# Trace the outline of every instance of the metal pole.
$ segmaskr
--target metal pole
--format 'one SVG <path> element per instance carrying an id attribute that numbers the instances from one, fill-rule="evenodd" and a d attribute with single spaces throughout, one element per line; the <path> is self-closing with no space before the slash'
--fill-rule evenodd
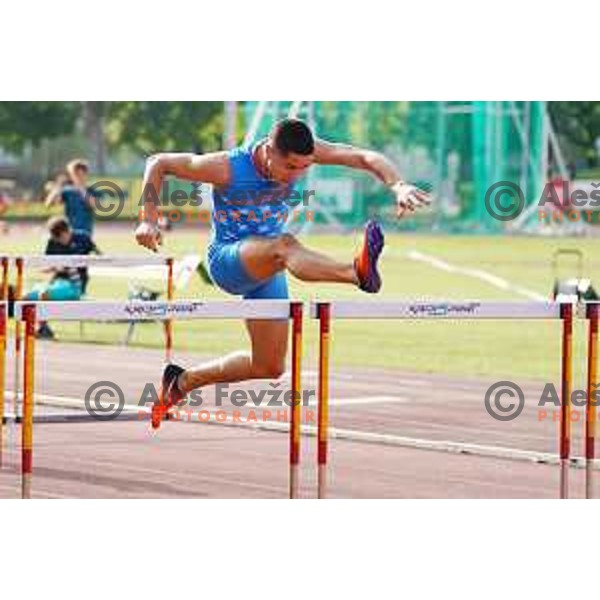
<path id="1" fill-rule="evenodd" d="M 34 380 L 35 338 L 36 314 L 34 305 L 24 307 L 23 315 L 25 322 L 24 355 L 23 408 L 22 435 L 22 498 L 27 499 L 31 498 L 32 458 L 33 420 Z"/>
<path id="2" fill-rule="evenodd" d="M 13 411 L 15 423 L 19 414 L 19 407 L 18 407 L 21 378 L 21 321 L 15 318 L 15 353 L 13 403 Z M 17 277 L 14 302 L 22 300 L 23 290 L 23 272 L 24 262 L 22 258 L 16 258 Z"/>
<path id="3" fill-rule="evenodd" d="M 561 316 L 563 325 L 562 338 L 562 361 L 561 376 L 562 380 L 561 397 L 560 447 L 560 499 L 567 499 L 569 494 L 569 482 L 568 478 L 569 472 L 570 447 L 571 425 L 571 404 L 570 399 L 572 383 L 572 341 L 573 319 L 573 304 L 561 304 Z"/>
<path id="4" fill-rule="evenodd" d="M 173 323 L 172 319 L 165 320 L 165 360 L 167 364 L 172 362 L 173 334 Z M 173 258 L 167 258 L 167 265 L 168 272 L 167 277 L 167 298 L 169 302 L 173 300 L 174 287 L 173 282 Z"/>
<path id="5" fill-rule="evenodd" d="M 319 374 L 318 397 L 318 451 L 317 455 L 318 471 L 318 498 L 323 499 L 327 497 L 327 466 L 328 444 L 329 398 L 329 360 L 330 338 L 330 307 L 328 303 L 318 304 L 319 330 Z"/>
<path id="6" fill-rule="evenodd" d="M 596 404 L 597 400 L 597 350 L 598 328 L 598 304 L 587 304 L 588 330 L 587 394 L 586 415 L 585 451 L 586 465 L 586 498 L 591 500 L 594 496 L 593 473 L 595 459 L 596 418 L 597 414 Z"/>
<path id="7" fill-rule="evenodd" d="M 291 305 L 292 331 L 292 351 L 291 384 L 292 399 L 290 432 L 289 473 L 289 499 L 299 498 L 299 476 L 300 454 L 302 409 L 301 373 L 302 331 L 302 325 L 303 303 L 294 301 Z"/>

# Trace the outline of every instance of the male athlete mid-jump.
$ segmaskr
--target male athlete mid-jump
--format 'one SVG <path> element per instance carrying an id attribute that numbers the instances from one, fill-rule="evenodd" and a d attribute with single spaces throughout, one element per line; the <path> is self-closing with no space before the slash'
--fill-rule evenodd
<path id="1" fill-rule="evenodd" d="M 288 295 L 286 271 L 302 281 L 343 283 L 356 286 L 368 293 L 377 293 L 382 285 L 377 263 L 384 245 L 384 235 L 378 223 L 370 220 L 366 225 L 362 247 L 352 262 L 339 262 L 305 247 L 292 235 L 285 232 L 285 220 L 280 217 L 286 205 L 281 201 L 311 165 L 341 165 L 370 172 L 396 195 L 397 216 L 401 217 L 430 202 L 427 194 L 402 180 L 394 165 L 380 153 L 315 139 L 309 127 L 301 120 L 287 119 L 277 123 L 268 137 L 249 147 L 239 147 L 232 150 L 201 155 L 182 153 L 162 153 L 149 158 L 144 176 L 143 189 L 160 190 L 163 178 L 169 174 L 185 180 L 213 184 L 215 191 L 212 219 L 213 231 L 207 254 L 208 269 L 215 284 L 228 293 L 248 299 L 286 299 Z M 167 365 L 163 374 L 160 400 L 152 409 L 152 426 L 157 429 L 168 409 L 182 400 L 190 390 L 211 384 L 234 382 L 258 378 L 278 378 L 284 373 L 288 339 L 288 321 L 247 320 L 246 325 L 251 343 L 251 352 L 235 352 L 219 359 L 187 370 L 173 364 Z M 160 232 L 156 224 L 157 213 L 150 194 L 144 194 L 144 216 L 136 231 L 137 243 L 155 251 L 160 241 Z"/>

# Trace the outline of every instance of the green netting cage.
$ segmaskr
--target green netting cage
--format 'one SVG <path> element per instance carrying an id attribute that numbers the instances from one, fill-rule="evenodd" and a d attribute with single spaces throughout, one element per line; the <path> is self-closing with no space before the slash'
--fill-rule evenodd
<path id="1" fill-rule="evenodd" d="M 350 228 L 360 226 L 369 216 L 375 216 L 399 228 L 424 231 L 491 232 L 500 231 L 504 224 L 488 214 L 484 202 L 487 190 L 496 182 L 507 181 L 519 185 L 527 202 L 540 195 L 544 180 L 544 103 L 507 101 L 489 102 L 452 101 L 448 102 L 341 102 L 337 101 L 293 102 L 245 102 L 247 143 L 266 134 L 277 119 L 293 114 L 310 122 L 318 136 L 327 140 L 371 148 L 385 153 L 399 168 L 404 178 L 430 191 L 435 199 L 431 209 L 405 221 L 395 222 L 390 195 L 377 181 L 362 173 L 338 167 L 316 167 L 303 185 L 315 190 L 318 199 L 317 222 L 332 223 Z"/>

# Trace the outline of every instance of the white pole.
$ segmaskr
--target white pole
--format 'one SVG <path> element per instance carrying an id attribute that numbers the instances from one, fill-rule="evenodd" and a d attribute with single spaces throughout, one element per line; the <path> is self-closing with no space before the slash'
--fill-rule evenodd
<path id="1" fill-rule="evenodd" d="M 259 127 L 262 120 L 266 112 L 268 101 L 260 101 L 257 106 L 254 113 L 250 126 L 247 131 L 244 140 L 244 145 L 247 145 L 254 141 L 258 132 Z"/>

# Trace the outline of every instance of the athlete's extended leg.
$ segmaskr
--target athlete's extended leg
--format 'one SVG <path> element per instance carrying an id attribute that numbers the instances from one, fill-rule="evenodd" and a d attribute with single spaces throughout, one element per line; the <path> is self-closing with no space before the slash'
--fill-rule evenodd
<path id="1" fill-rule="evenodd" d="M 250 238 L 241 243 L 240 256 L 245 269 L 250 276 L 259 281 L 268 279 L 277 273 L 286 269 L 298 279 L 306 281 L 314 281 L 352 283 L 357 284 L 358 282 L 353 264 L 340 262 L 307 248 L 292 235 L 286 234 L 272 239 L 256 238 Z"/>
<path id="2" fill-rule="evenodd" d="M 377 268 L 377 263 L 384 245 L 384 237 L 380 226 L 373 220 L 366 225 L 362 247 L 353 263 L 343 263 L 307 248 L 292 235 L 286 234 L 273 239 L 249 238 L 242 243 L 240 250 L 240 258 L 248 275 L 259 281 L 268 279 L 282 270 L 286 270 L 299 279 L 305 281 L 334 282 L 356 284 L 364 291 L 372 293 L 378 292 L 381 286 L 381 280 Z"/>
<path id="3" fill-rule="evenodd" d="M 230 383 L 259 378 L 270 379 L 277 379 L 284 372 L 288 335 L 288 321 L 258 320 L 246 320 L 246 326 L 251 340 L 251 352 L 236 352 L 186 371 L 181 376 L 179 380 L 179 386 L 182 392 L 186 393 L 194 389 L 208 385 L 219 383 Z"/>
<path id="4" fill-rule="evenodd" d="M 229 293 L 240 293 L 249 298 L 287 298 L 287 285 L 281 271 L 288 270 L 301 280 L 351 283 L 368 292 L 378 292 L 381 282 L 377 269 L 377 262 L 383 247 L 383 235 L 379 226 L 373 222 L 369 222 L 366 229 L 363 246 L 353 264 L 342 263 L 306 248 L 292 236 L 288 234 L 272 239 L 249 238 L 238 244 L 224 247 L 226 251 L 215 255 L 218 262 L 210 268 L 212 274 Z M 288 321 L 252 320 L 247 323 L 252 345 L 252 352 L 237 352 L 187 371 L 176 365 L 168 365 L 164 371 L 160 402 L 152 408 L 152 427 L 158 427 L 168 408 L 182 400 L 187 392 L 202 386 L 260 378 L 277 378 L 283 372 L 287 347 Z M 237 291 L 227 279 L 233 274 L 231 278 L 237 285 L 241 280 L 244 285 L 256 283 L 259 287 L 252 287 L 247 291 Z"/>
<path id="5" fill-rule="evenodd" d="M 208 385 L 220 383 L 232 383 L 252 379 L 277 379 L 284 373 L 288 339 L 288 321 L 258 320 L 247 320 L 246 325 L 251 341 L 251 352 L 236 352 L 187 370 L 175 365 L 168 365 L 164 372 L 160 401 L 152 408 L 152 427 L 158 428 L 165 414 L 171 406 L 181 401 L 187 393 L 194 389 Z"/>

